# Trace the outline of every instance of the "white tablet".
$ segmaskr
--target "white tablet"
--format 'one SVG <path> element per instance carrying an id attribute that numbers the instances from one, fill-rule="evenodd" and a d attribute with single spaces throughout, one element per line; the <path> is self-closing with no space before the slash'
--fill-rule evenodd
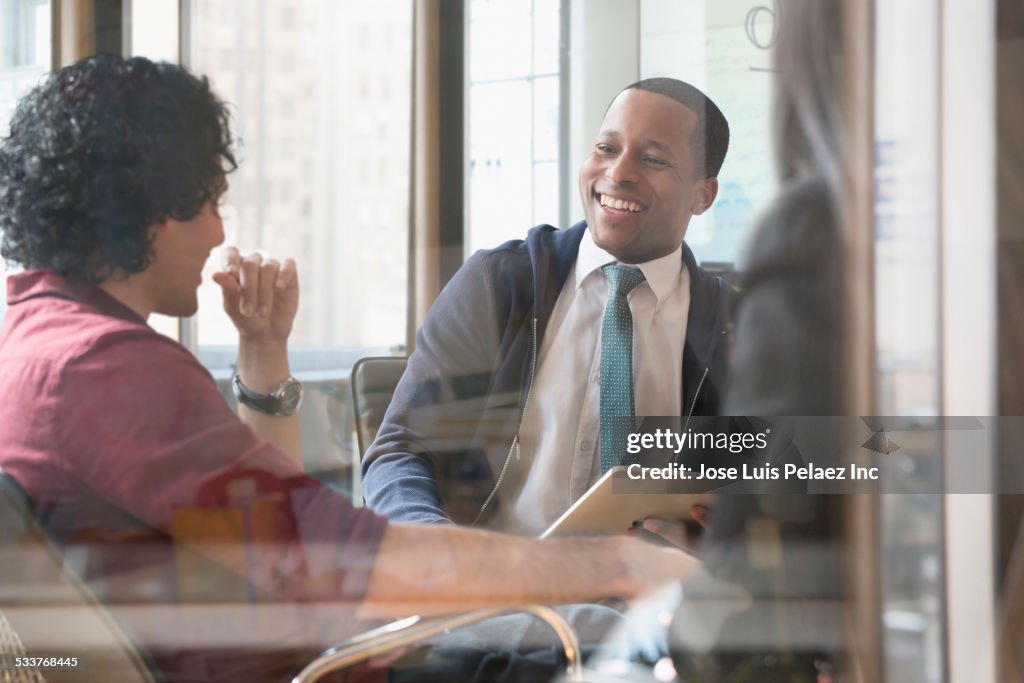
<path id="1" fill-rule="evenodd" d="M 694 505 L 699 504 L 710 507 L 713 493 L 657 493 L 658 482 L 647 481 L 639 482 L 629 479 L 624 466 L 618 466 L 609 470 L 539 537 L 543 539 L 554 536 L 607 534 L 623 533 L 630 528 L 635 520 L 650 517 L 658 517 L 676 519 L 692 519 L 691 510 Z M 668 491 L 668 482 L 661 482 Z"/>

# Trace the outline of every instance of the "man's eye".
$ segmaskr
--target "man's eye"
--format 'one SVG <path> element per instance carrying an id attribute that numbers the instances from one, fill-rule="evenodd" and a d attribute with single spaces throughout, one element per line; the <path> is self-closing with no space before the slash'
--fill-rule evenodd
<path id="1" fill-rule="evenodd" d="M 603 143 L 599 143 L 595 145 L 595 148 L 598 152 L 606 154 L 611 153 L 614 151 L 611 146 Z"/>
<path id="2" fill-rule="evenodd" d="M 666 163 L 665 161 L 659 158 L 651 156 L 645 156 L 644 159 L 645 162 L 660 165 L 665 165 Z"/>

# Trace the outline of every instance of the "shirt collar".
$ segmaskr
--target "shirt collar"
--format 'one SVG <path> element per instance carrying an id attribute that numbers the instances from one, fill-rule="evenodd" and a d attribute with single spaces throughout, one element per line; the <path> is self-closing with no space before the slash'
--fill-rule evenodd
<path id="1" fill-rule="evenodd" d="M 12 306 L 28 300 L 40 297 L 56 297 L 83 303 L 94 308 L 107 315 L 135 322 L 146 323 L 138 314 L 94 284 L 80 279 L 62 276 L 49 269 L 39 269 L 8 275 L 7 280 L 7 297 L 8 305 Z"/>
<path id="2" fill-rule="evenodd" d="M 668 255 L 640 264 L 635 264 L 643 273 L 659 304 L 676 290 L 683 267 L 682 250 L 682 242 L 678 247 Z M 596 245 L 593 241 L 588 227 L 582 237 L 578 252 L 575 273 L 576 288 L 578 289 L 586 278 L 606 264 L 618 262 L 616 258 Z"/>

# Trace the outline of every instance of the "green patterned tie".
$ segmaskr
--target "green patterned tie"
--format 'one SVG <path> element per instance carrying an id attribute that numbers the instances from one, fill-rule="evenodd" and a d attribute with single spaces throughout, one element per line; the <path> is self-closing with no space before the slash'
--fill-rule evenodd
<path id="1" fill-rule="evenodd" d="M 622 462 L 626 453 L 627 435 L 635 429 L 634 389 L 632 371 L 632 355 L 633 321 L 627 298 L 628 293 L 646 278 L 639 269 L 609 263 L 602 268 L 609 285 L 609 293 L 602 325 L 601 338 L 600 383 L 600 454 L 602 474 Z"/>

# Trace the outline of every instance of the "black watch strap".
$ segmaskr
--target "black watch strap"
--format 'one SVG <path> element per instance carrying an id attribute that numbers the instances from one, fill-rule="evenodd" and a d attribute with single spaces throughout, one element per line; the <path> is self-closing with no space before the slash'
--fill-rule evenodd
<path id="1" fill-rule="evenodd" d="M 284 417 L 294 415 L 301 402 L 303 389 L 300 381 L 290 376 L 283 380 L 275 392 L 268 394 L 259 393 L 251 390 L 243 384 L 237 371 L 232 378 L 232 390 L 239 403 L 266 414 Z"/>

